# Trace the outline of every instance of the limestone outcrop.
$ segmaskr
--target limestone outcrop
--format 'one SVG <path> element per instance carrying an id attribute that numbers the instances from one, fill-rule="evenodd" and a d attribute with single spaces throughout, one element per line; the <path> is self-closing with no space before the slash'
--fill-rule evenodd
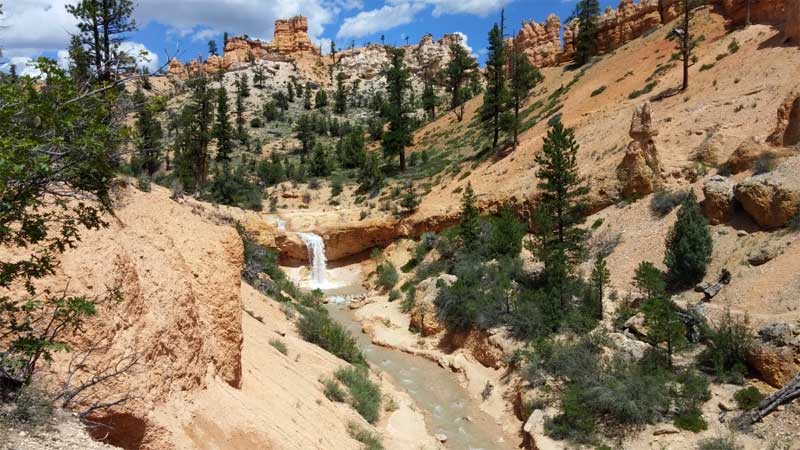
<path id="1" fill-rule="evenodd" d="M 704 214 L 712 225 L 715 225 L 728 222 L 732 217 L 734 213 L 735 198 L 734 193 L 734 184 L 727 178 L 718 175 L 709 179 L 703 186 L 704 198 L 702 205 Z"/>
<path id="2" fill-rule="evenodd" d="M 533 64 L 538 67 L 544 67 L 553 66 L 559 63 L 559 58 L 562 53 L 561 38 L 561 23 L 559 17 L 554 14 L 550 14 L 544 23 L 539 24 L 534 21 L 524 22 L 517 36 L 517 44 L 521 46 L 528 57 Z"/>
<path id="3" fill-rule="evenodd" d="M 621 184 L 621 193 L 627 198 L 648 194 L 654 192 L 661 182 L 661 176 L 662 168 L 658 158 L 657 150 L 653 139 L 658 133 L 652 123 L 652 110 L 648 101 L 637 108 L 634 112 L 629 133 L 630 137 L 634 139 L 628 146 L 624 157 L 617 169 L 617 176 Z"/>
<path id="4" fill-rule="evenodd" d="M 751 177 L 737 185 L 734 191 L 737 199 L 745 210 L 763 229 L 776 229 L 787 225 L 800 214 L 800 177 L 796 174 L 800 173 L 800 157 L 793 157 L 784 161 L 773 171 Z"/>
<path id="5" fill-rule="evenodd" d="M 272 47 L 279 52 L 288 54 L 300 52 L 319 52 L 311 42 L 308 33 L 308 25 L 307 18 L 303 16 L 296 16 L 286 20 L 275 20 L 274 33 L 272 43 Z"/>
<path id="6" fill-rule="evenodd" d="M 783 386 L 795 376 L 800 370 L 800 323 L 793 323 L 777 323 L 768 325 L 759 329 L 759 338 L 748 356 L 748 361 L 763 380 L 774 387 L 779 388 Z"/>
<path id="7" fill-rule="evenodd" d="M 800 90 L 795 90 L 788 95 L 778 109 L 777 116 L 777 122 L 774 130 L 768 138 L 768 142 L 774 145 L 781 146 L 793 146 L 800 143 Z"/>
<path id="8" fill-rule="evenodd" d="M 786 148 L 776 147 L 763 143 L 759 142 L 751 138 L 742 142 L 728 159 L 725 164 L 726 169 L 732 174 L 737 174 L 746 171 L 755 169 L 758 161 L 774 161 L 794 155 L 796 152 Z"/>

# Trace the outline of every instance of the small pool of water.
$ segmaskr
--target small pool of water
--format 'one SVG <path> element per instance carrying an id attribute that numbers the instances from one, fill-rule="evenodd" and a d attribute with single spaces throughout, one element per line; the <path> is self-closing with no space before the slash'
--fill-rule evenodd
<path id="1" fill-rule="evenodd" d="M 356 321 L 353 313 L 343 301 L 332 301 L 327 306 L 332 318 L 347 328 L 354 336 L 369 362 L 382 370 L 392 378 L 396 385 L 406 390 L 420 408 L 424 410 L 428 427 L 432 433 L 445 435 L 447 448 L 455 450 L 510 450 L 516 447 L 510 443 L 501 441 L 502 429 L 491 417 L 480 411 L 478 402 L 469 397 L 465 389 L 460 386 L 454 374 L 425 358 L 374 345 L 366 334 L 362 333 L 360 324 Z M 357 293 L 352 288 L 347 292 L 338 295 Z"/>

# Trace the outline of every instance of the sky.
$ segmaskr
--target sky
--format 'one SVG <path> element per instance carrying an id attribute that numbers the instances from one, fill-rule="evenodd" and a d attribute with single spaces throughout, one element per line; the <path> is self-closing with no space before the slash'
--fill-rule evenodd
<path id="1" fill-rule="evenodd" d="M 487 34 L 493 23 L 499 20 L 501 10 L 505 8 L 507 36 L 515 35 L 524 20 L 542 22 L 551 12 L 559 15 L 563 20 L 571 14 L 576 0 L 136 0 L 135 19 L 139 30 L 125 35 L 124 49 L 152 71 L 162 68 L 173 56 L 186 61 L 208 53 L 208 40 L 214 39 L 221 45 L 226 30 L 231 36 L 245 34 L 268 41 L 272 38 L 274 20 L 300 14 L 308 17 L 310 38 L 326 51 L 333 40 L 339 48 L 379 41 L 382 34 L 388 44 L 416 43 L 428 32 L 437 39 L 446 33 L 463 33 L 474 55 L 483 61 L 487 42 Z M 78 0 L 0 0 L 3 5 L 3 14 L 0 18 L 0 47 L 4 51 L 0 63 L 0 70 L 7 72 L 13 63 L 19 73 L 35 75 L 35 70 L 28 63 L 37 57 L 46 56 L 68 64 L 66 51 L 71 33 L 76 32 L 75 21 L 66 11 L 65 6 Z M 601 7 L 616 6 L 617 1 L 601 0 Z"/>

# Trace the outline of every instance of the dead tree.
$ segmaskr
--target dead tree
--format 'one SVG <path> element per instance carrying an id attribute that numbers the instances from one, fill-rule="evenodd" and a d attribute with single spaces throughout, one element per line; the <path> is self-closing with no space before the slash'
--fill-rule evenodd
<path id="1" fill-rule="evenodd" d="M 751 410 L 744 412 L 735 419 L 735 423 L 741 428 L 745 428 L 759 421 L 768 415 L 781 405 L 788 403 L 796 399 L 800 398 L 800 374 L 798 374 L 787 384 L 782 388 L 764 399 L 756 407 Z"/>

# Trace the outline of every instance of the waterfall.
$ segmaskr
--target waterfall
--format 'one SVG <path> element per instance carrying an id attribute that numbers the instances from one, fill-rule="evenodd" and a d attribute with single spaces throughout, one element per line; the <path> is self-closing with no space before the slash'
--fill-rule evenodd
<path id="1" fill-rule="evenodd" d="M 286 223 L 285 221 L 280 219 L 276 219 L 276 225 L 279 231 L 286 231 Z"/>
<path id="2" fill-rule="evenodd" d="M 307 246 L 311 268 L 311 288 L 321 288 L 325 286 L 326 280 L 326 266 L 325 245 L 321 236 L 310 233 L 297 233 Z"/>

